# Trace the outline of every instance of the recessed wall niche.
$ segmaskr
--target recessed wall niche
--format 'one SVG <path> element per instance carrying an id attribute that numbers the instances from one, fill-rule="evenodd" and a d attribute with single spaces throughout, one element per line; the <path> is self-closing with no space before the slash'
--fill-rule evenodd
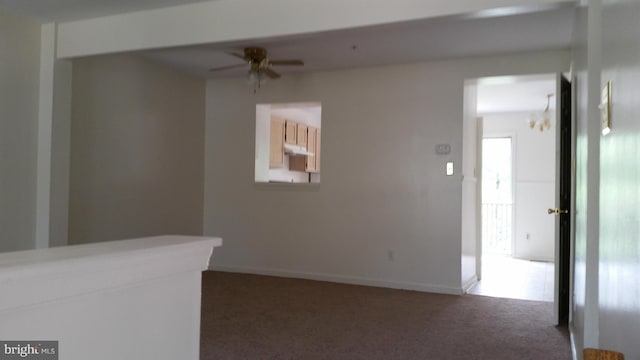
<path id="1" fill-rule="evenodd" d="M 255 182 L 260 183 L 301 183 L 316 184 L 320 183 L 321 145 L 321 104 L 317 102 L 307 102 L 303 103 L 284 103 L 262 104 L 256 105 Z"/>

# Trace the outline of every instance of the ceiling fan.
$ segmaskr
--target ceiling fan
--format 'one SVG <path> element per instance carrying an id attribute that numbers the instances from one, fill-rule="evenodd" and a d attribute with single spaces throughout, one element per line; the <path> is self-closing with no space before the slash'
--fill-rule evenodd
<path id="1" fill-rule="evenodd" d="M 249 66 L 249 77 L 261 78 L 263 74 L 274 80 L 282 76 L 271 68 L 273 66 L 303 66 L 304 62 L 298 59 L 292 60 L 271 60 L 267 58 L 267 53 L 266 49 L 259 47 L 246 47 L 244 50 L 244 54 L 229 52 L 229 54 L 245 61 Z M 211 72 L 219 71 L 246 66 L 245 64 L 238 64 L 236 65 L 224 66 L 210 69 Z"/>

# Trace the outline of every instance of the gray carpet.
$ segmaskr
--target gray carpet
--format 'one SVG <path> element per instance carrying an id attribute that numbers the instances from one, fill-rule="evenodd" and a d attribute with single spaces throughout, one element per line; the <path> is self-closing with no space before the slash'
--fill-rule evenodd
<path id="1" fill-rule="evenodd" d="M 552 303 L 494 298 L 470 295 L 454 296 L 294 279 L 216 272 L 203 273 L 201 359 L 211 360 L 232 359 L 497 359 L 571 359 L 567 329 L 552 326 Z"/>

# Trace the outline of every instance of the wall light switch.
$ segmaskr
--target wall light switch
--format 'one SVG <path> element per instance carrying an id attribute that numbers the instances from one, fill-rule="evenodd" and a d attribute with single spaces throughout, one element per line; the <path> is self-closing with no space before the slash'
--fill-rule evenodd
<path id="1" fill-rule="evenodd" d="M 453 161 L 452 163 L 451 161 L 446 163 L 446 175 L 448 176 L 452 176 L 454 174 Z"/>

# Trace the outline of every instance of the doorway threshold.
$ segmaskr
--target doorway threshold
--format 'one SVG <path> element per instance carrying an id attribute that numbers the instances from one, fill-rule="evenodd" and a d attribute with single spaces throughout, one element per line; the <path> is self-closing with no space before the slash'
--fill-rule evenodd
<path id="1" fill-rule="evenodd" d="M 550 262 L 532 261 L 528 260 L 516 259 L 508 255 L 496 254 L 483 254 L 482 279 L 473 287 L 467 293 L 474 295 L 481 295 L 495 297 L 552 302 L 554 299 L 554 264 Z"/>

